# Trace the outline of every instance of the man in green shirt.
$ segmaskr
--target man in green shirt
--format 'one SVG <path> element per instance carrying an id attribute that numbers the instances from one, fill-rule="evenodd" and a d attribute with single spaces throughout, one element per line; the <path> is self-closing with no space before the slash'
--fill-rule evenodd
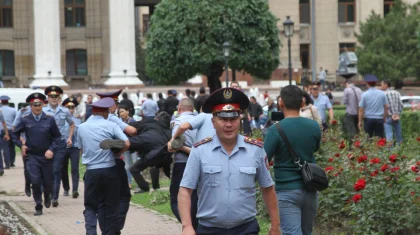
<path id="1" fill-rule="evenodd" d="M 281 92 L 280 106 L 284 113 L 285 118 L 277 124 L 270 127 L 264 140 L 264 146 L 269 162 L 274 158 L 274 165 L 275 185 L 280 214 L 281 228 L 283 234 L 300 234 L 307 235 L 311 234 L 317 210 L 317 192 L 306 190 L 302 179 L 298 165 L 294 163 L 293 158 L 280 136 L 277 129 L 276 125 L 280 125 L 280 127 L 285 133 L 294 150 L 298 155 L 302 161 L 315 163 L 314 153 L 320 148 L 321 131 L 317 122 L 310 119 L 299 116 L 299 111 L 303 105 L 303 93 L 301 89 L 296 86 L 290 85 L 283 88 Z"/>

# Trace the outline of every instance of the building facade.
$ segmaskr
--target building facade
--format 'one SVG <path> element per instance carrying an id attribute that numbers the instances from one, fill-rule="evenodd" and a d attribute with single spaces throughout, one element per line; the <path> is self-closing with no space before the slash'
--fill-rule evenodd
<path id="1" fill-rule="evenodd" d="M 158 0 L 0 0 L 0 74 L 6 87 L 28 87 L 37 86 L 44 87 L 52 84 L 77 88 L 125 86 L 138 86 L 143 83 L 137 78 L 135 51 L 135 34 L 142 39 L 148 30 L 150 17 Z M 311 0 L 268 0 L 271 12 L 280 19 L 277 27 L 283 32 L 283 22 L 288 15 L 295 23 L 295 31 L 291 41 L 293 75 L 295 79 L 301 76 L 302 70 L 323 67 L 327 70 L 329 79 L 336 79 L 335 72 L 338 68 L 338 55 L 345 47 L 351 51 L 355 49 L 357 42 L 355 35 L 359 29 L 360 23 L 366 20 L 373 11 L 386 16 L 394 3 L 394 0 L 316 0 L 315 15 L 316 38 L 315 53 L 315 64 L 311 64 L 311 27 L 315 24 L 311 22 Z M 280 36 L 283 46 L 279 51 L 281 63 L 270 80 L 287 80 L 288 54 L 287 40 L 282 32 Z M 252 83 L 250 76 L 237 72 L 237 79 Z M 412 5 L 419 0 L 404 0 Z"/>

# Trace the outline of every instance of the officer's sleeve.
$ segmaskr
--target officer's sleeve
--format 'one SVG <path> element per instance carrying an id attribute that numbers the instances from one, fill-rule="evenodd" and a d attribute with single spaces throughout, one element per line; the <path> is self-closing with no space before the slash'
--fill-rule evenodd
<path id="1" fill-rule="evenodd" d="M 19 119 L 19 124 L 15 128 L 12 135 L 12 139 L 16 146 L 18 146 L 20 149 L 22 146 L 22 142 L 20 140 L 20 136 L 23 131 L 24 131 L 25 123 L 20 120 Z"/>
<path id="2" fill-rule="evenodd" d="M 328 109 L 332 109 L 332 105 L 328 97 L 326 97 L 327 102 L 326 103 L 326 108 Z"/>
<path id="3" fill-rule="evenodd" d="M 124 133 L 120 128 L 120 127 L 115 124 L 111 125 L 113 126 L 113 138 L 118 139 L 124 140 L 124 141 L 128 140 L 127 136 Z"/>
<path id="4" fill-rule="evenodd" d="M 268 129 L 266 136 L 264 139 L 264 148 L 268 158 L 268 161 L 272 161 L 273 158 L 276 151 L 277 151 L 279 143 L 279 135 L 277 130 L 274 125 Z"/>
<path id="5" fill-rule="evenodd" d="M 198 152 L 201 152 L 194 147 L 191 151 L 187 163 L 182 179 L 180 186 L 181 187 L 192 189 L 196 189 L 200 178 L 201 168 L 201 162 L 199 157 L 200 153 Z"/>
<path id="6" fill-rule="evenodd" d="M 187 121 L 191 126 L 192 127 L 191 129 L 195 130 L 200 128 L 203 124 L 206 117 L 204 114 L 205 113 L 200 113 L 200 114 L 191 119 Z"/>
<path id="7" fill-rule="evenodd" d="M 172 136 L 174 136 L 174 135 L 177 131 L 179 129 L 180 123 L 178 120 L 173 120 L 171 123 L 171 127 L 173 124 L 172 131 Z"/>
<path id="8" fill-rule="evenodd" d="M 365 100 L 365 93 L 363 93 L 361 97 L 361 99 L 359 103 L 359 107 L 361 108 L 365 108 L 365 104 L 364 106 Z"/>
<path id="9" fill-rule="evenodd" d="M 4 120 L 5 122 L 4 117 L 1 111 L 0 112 L 0 122 L 4 122 Z"/>
<path id="10" fill-rule="evenodd" d="M 50 147 L 49 146 L 49 150 L 54 152 L 57 148 L 59 144 L 61 139 L 61 135 L 57 125 L 53 117 L 52 119 L 51 117 L 50 122 L 50 126 L 51 126 L 50 130 L 50 134 L 52 141 L 52 143 Z"/>
<path id="11" fill-rule="evenodd" d="M 125 123 L 122 120 L 117 117 L 113 115 L 114 116 L 110 116 L 109 121 L 110 121 L 118 125 L 118 126 L 121 130 L 122 131 L 126 130 L 124 129 L 129 125 Z"/>
<path id="12" fill-rule="evenodd" d="M 70 112 L 69 110 L 65 110 L 66 116 L 66 120 L 69 125 L 69 126 L 74 123 L 73 118 L 73 117 Z"/>
<path id="13" fill-rule="evenodd" d="M 263 148 L 259 148 L 256 152 L 256 154 L 258 158 L 258 166 L 257 173 L 256 177 L 260 186 L 260 187 L 265 188 L 272 186 L 274 183 L 271 176 L 269 169 L 269 166 L 265 151 L 264 150 Z"/>

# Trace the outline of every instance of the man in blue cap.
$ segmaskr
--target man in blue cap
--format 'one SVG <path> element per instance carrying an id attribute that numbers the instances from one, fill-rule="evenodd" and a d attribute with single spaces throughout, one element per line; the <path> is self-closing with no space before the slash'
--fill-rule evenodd
<path id="1" fill-rule="evenodd" d="M 3 140 L 0 140 L 1 141 L 5 140 L 9 140 L 10 138 L 9 133 L 8 133 L 6 124 L 4 120 L 4 118 L 2 112 L 0 112 L 0 121 L 4 130 L 6 130 L 6 132 L 3 138 Z M 4 173 L 3 157 L 2 156 L 0 152 L 0 175 L 1 177 Z"/>
<path id="2" fill-rule="evenodd" d="M 1 125 L 0 127 L 1 132 L 0 139 L 0 147 L 3 151 L 4 158 L 6 165 L 5 169 L 8 169 L 15 166 L 15 159 L 16 155 L 15 150 L 15 146 L 11 138 L 10 137 L 8 141 L 4 139 L 6 132 L 6 131 Z M 3 115 L 5 123 L 6 123 L 8 133 L 12 133 L 12 125 L 14 120 L 16 116 L 16 111 L 13 107 L 9 107 L 9 103 L 10 97 L 6 96 L 0 96 L 1 106 L 1 111 Z"/>
<path id="3" fill-rule="evenodd" d="M 264 200 L 269 211 L 271 223 L 270 234 L 280 234 L 280 225 L 278 207 L 272 179 L 269 171 L 267 159 L 262 142 L 251 139 L 238 134 L 240 125 L 240 115 L 242 111 L 248 108 L 249 100 L 245 94 L 239 90 L 231 88 L 223 88 L 216 91 L 207 99 L 202 108 L 203 112 L 213 114 L 212 121 L 217 134 L 194 144 L 189 156 L 179 190 L 178 199 L 178 206 L 183 228 L 183 234 L 259 234 L 259 226 L 255 217 L 257 212 L 256 207 L 256 181 L 258 181 Z M 198 208 L 197 217 L 200 222 L 195 232 L 191 220 L 191 194 L 196 188 L 198 199 Z"/>
<path id="4" fill-rule="evenodd" d="M 32 185 L 33 197 L 36 203 L 35 212 L 35 216 L 42 215 L 42 193 L 41 188 L 44 188 L 44 204 L 46 208 L 49 208 L 51 204 L 53 177 L 53 159 L 54 158 L 60 143 L 61 135 L 59 130 L 53 117 L 46 115 L 42 110 L 43 103 L 46 98 L 42 93 L 33 93 L 27 97 L 26 102 L 31 104 L 31 114 L 23 117 L 20 123 L 15 129 L 13 133 L 16 141 L 16 145 L 21 148 L 22 154 L 27 160 L 27 167 Z M 24 144 L 20 141 L 21 132 L 25 134 L 26 140 Z"/>
<path id="5" fill-rule="evenodd" d="M 59 101 L 60 97 L 63 93 L 63 91 L 60 87 L 56 86 L 50 86 L 45 89 L 45 93 L 48 97 L 48 104 L 42 109 L 46 114 L 52 116 L 55 120 L 61 134 L 61 141 L 59 145 L 55 154 L 53 168 L 53 198 L 52 203 L 53 207 L 57 207 L 59 205 L 58 200 L 61 181 L 62 171 L 63 166 L 64 156 L 66 152 L 66 148 L 72 146 L 72 140 L 75 126 L 73 121 L 72 116 L 68 109 L 60 105 Z M 66 121 L 70 127 L 66 129 Z"/>
<path id="6" fill-rule="evenodd" d="M 129 147 L 129 140 L 117 124 L 107 120 L 109 115 L 109 109 L 116 104 L 112 98 L 107 97 L 99 100 L 92 104 L 92 116 L 84 123 L 79 126 L 77 136 L 78 147 L 82 150 L 82 162 L 87 168 L 84 179 L 85 185 L 84 203 L 85 207 L 84 211 L 86 234 L 97 234 L 96 229 L 97 219 L 103 234 L 118 234 L 120 231 L 120 225 L 118 220 L 120 191 L 120 176 L 117 169 L 115 157 L 121 156 Z M 124 141 L 118 153 L 114 153 L 109 150 L 104 150 L 99 147 L 101 142 L 106 139 L 119 139 Z M 125 176 L 126 181 L 128 176 Z"/>
<path id="7" fill-rule="evenodd" d="M 378 78 L 374 75 L 370 74 L 366 74 L 364 77 L 365 82 L 368 84 L 368 90 L 362 94 L 359 104 L 358 125 L 359 129 L 363 128 L 362 127 L 362 119 L 364 122 L 364 129 L 366 133 L 368 133 L 369 137 L 378 136 L 376 137 L 384 138 L 384 124 L 387 120 L 388 108 L 388 102 L 386 96 L 384 92 L 375 88 Z"/>
<path id="8" fill-rule="evenodd" d="M 64 192 L 63 195 L 65 196 L 69 196 L 70 185 L 69 184 L 68 168 L 69 160 L 71 163 L 72 190 L 72 197 L 76 199 L 79 195 L 78 191 L 79 177 L 79 165 L 80 151 L 78 148 L 78 144 L 76 136 L 77 134 L 78 126 L 82 123 L 82 119 L 72 116 L 73 122 L 75 123 L 75 127 L 73 136 L 72 141 L 72 146 L 68 146 L 66 149 L 66 153 L 64 157 L 62 172 L 62 180 Z M 74 115 L 76 108 L 79 104 L 76 98 L 69 97 L 62 102 L 62 106 L 66 107 L 72 115 Z M 65 127 L 68 128 L 70 127 L 66 121 Z M 68 130 L 63 132 L 68 133 Z"/>

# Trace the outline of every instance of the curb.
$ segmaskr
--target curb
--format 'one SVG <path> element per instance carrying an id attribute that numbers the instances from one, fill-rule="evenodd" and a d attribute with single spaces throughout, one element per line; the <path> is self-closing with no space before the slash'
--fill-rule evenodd
<path id="1" fill-rule="evenodd" d="M 39 235 L 48 235 L 48 233 L 37 223 L 31 218 L 24 213 L 14 202 L 9 199 L 10 200 L 5 201 L 18 215 L 28 222 L 37 233 Z"/>

